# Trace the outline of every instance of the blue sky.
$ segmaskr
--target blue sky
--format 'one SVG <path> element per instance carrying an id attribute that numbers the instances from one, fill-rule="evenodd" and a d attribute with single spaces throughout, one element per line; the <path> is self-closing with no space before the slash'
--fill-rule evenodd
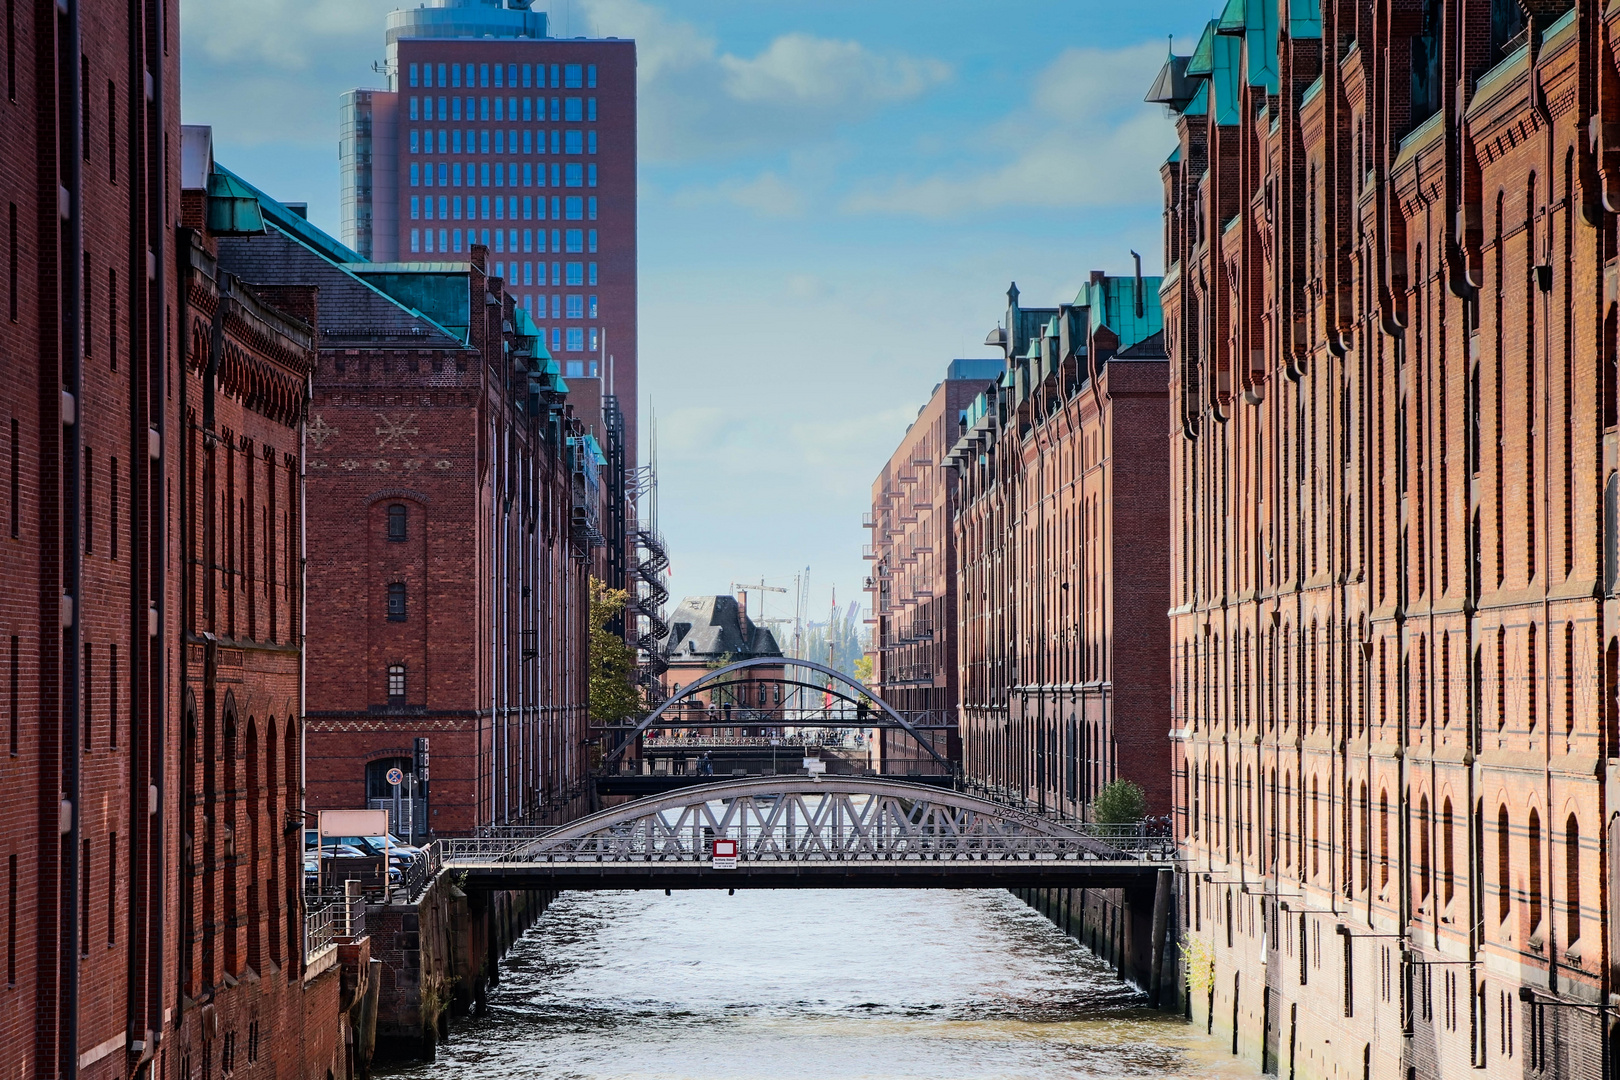
<path id="1" fill-rule="evenodd" d="M 1183 0 L 964 2 L 541 0 L 555 34 L 635 37 L 640 95 L 640 312 L 642 415 L 658 414 L 661 527 L 671 548 L 673 600 L 748 579 L 791 587 L 793 574 L 810 566 L 813 614 L 824 619 L 834 584 L 842 606 L 862 595 L 861 520 L 873 478 L 953 357 L 991 355 L 981 342 L 1001 314 L 1007 282 L 1016 280 L 1027 304 L 1070 299 L 1091 268 L 1128 272 L 1133 247 L 1153 274 L 1162 260 L 1158 165 L 1174 144 L 1168 120 L 1141 100 L 1173 34 L 1184 53 L 1215 7 Z M 345 88 L 381 84 L 383 17 L 399 3 L 374 0 L 182 0 L 183 118 L 214 125 L 217 158 L 281 199 L 308 202 L 314 223 L 337 233 L 337 97 Z M 770 615 L 792 614 L 773 594 Z"/>

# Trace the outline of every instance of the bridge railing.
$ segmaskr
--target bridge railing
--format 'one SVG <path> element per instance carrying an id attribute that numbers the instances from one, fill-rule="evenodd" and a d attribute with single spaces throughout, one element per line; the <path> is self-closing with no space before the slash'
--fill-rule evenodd
<path id="1" fill-rule="evenodd" d="M 709 862 L 715 837 L 738 840 L 738 862 L 815 862 L 861 860 L 1030 860 L 1145 861 L 1164 857 L 1163 849 L 1131 836 L 966 835 L 942 829 L 936 832 L 879 828 L 844 832 L 777 826 L 742 826 L 717 833 L 705 827 L 672 829 L 640 821 L 586 836 L 547 843 L 547 836 L 480 836 L 443 841 L 446 864 L 625 862 Z"/>

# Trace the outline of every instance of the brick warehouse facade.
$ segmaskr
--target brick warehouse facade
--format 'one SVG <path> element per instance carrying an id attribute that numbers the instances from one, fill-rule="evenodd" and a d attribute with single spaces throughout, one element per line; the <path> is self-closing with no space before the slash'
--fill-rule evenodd
<path id="1" fill-rule="evenodd" d="M 1164 167 L 1167 271 L 1162 293 L 1173 378 L 1171 603 L 1176 822 L 1190 865 L 1181 893 L 1194 1017 L 1268 1070 L 1298 1076 L 1613 1075 L 1600 1010 L 1616 990 L 1612 807 L 1620 748 L 1617 623 L 1616 225 L 1620 71 L 1610 44 L 1620 26 L 1590 3 L 1490 4 L 1443 0 L 1378 8 L 1334 0 L 1277 6 L 1228 3 L 1189 58 L 1171 58 L 1150 95 L 1174 114 L 1179 145 Z"/>
<path id="2" fill-rule="evenodd" d="M 203 609 L 187 610 L 188 554 L 213 533 L 181 510 L 194 498 L 214 506 L 220 475 L 187 472 L 188 437 L 205 437 L 195 405 L 212 398 L 214 420 L 232 433 L 221 454 L 245 465 L 244 446 L 277 448 L 259 475 L 279 477 L 275 498 L 301 496 L 296 454 L 304 411 L 308 331 L 245 292 L 216 335 L 189 339 L 187 313 L 216 311 L 219 282 L 196 221 L 182 221 L 175 3 L 20 5 L 8 10 L 0 185 L 8 276 L 0 339 L 7 377 L 0 384 L 0 650 L 7 753 L 1 756 L 5 979 L 0 991 L 5 1076 L 207 1076 L 231 1066 L 242 1077 L 269 1076 L 276 1058 L 280 1075 L 348 1077 L 340 972 L 304 968 L 302 912 L 280 832 L 300 783 L 276 743 L 297 730 L 297 637 L 274 603 L 240 577 L 215 573 L 214 598 L 228 592 L 245 621 L 226 621 L 197 666 L 189 664 L 205 626 Z M 301 525 L 294 517 L 274 534 L 284 550 Z M 268 488 L 244 503 L 263 523 Z M 193 731 L 216 734 L 205 748 Z"/>
<path id="3" fill-rule="evenodd" d="M 1016 285 L 1009 289 L 1005 323 L 986 341 L 1003 349 L 1006 369 L 967 409 L 946 462 L 956 473 L 957 640 L 963 768 L 971 783 L 1041 806 L 1084 817 L 1101 786 L 1121 777 L 1141 784 L 1155 815 L 1170 809 L 1165 592 L 1161 576 L 1143 569 L 1167 565 L 1168 514 L 1162 427 L 1169 385 L 1156 278 L 1112 277 L 1094 271 L 1073 302 L 1050 309 L 1021 308 Z"/>
<path id="4" fill-rule="evenodd" d="M 469 263 L 369 263 L 255 189 L 270 226 L 265 235 L 223 240 L 220 261 L 249 280 L 318 293 L 308 317 L 316 329 L 318 353 L 308 435 L 310 509 L 306 782 L 311 810 L 395 805 L 385 773 L 396 765 L 409 777 L 394 826 L 402 836 L 459 835 L 493 823 L 567 819 L 584 806 L 587 721 L 586 582 L 592 567 L 601 575 L 602 458 L 572 410 L 567 384 L 501 279 L 485 273 L 487 253 L 477 246 Z M 431 777 L 424 792 L 411 772 L 415 739 L 429 739 Z"/>
<path id="5" fill-rule="evenodd" d="M 874 688 L 883 700 L 915 722 L 938 728 L 956 723 L 958 697 L 955 520 L 957 505 L 957 477 L 943 462 L 959 435 L 959 416 L 1004 368 L 999 360 L 954 359 L 872 485 L 871 510 L 864 521 L 873 538 L 863 555 L 874 564 L 866 583 L 874 626 Z M 930 760 L 904 733 L 884 729 L 877 740 L 879 766 Z M 937 739 L 936 750 L 952 761 L 961 761 L 960 739 L 942 729 L 929 737 Z"/>

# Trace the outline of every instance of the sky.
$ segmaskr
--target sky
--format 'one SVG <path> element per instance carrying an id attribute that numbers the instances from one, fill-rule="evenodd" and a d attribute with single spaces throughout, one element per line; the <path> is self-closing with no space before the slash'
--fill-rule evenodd
<path id="1" fill-rule="evenodd" d="M 824 620 L 833 600 L 865 603 L 862 519 L 872 482 L 953 358 L 998 355 L 981 343 L 1003 314 L 1008 283 L 1016 281 L 1026 306 L 1070 301 L 1091 269 L 1130 273 L 1133 248 L 1150 275 L 1162 267 L 1160 164 L 1175 144 L 1164 112 L 1141 101 L 1171 42 L 1185 54 L 1216 7 L 1186 0 L 1019 0 L 1015 3 L 902 0 L 539 0 L 556 36 L 631 36 L 638 48 L 640 403 L 644 439 L 657 415 L 660 525 L 672 556 L 671 601 L 761 580 L 790 592 L 767 594 L 767 615 L 791 617 L 794 576 L 809 571 L 809 618 Z M 312 222 L 338 235 L 338 95 L 354 86 L 382 86 L 383 20 L 398 0 L 182 0 L 182 118 L 213 126 L 216 158 L 281 200 L 307 202 Z"/>

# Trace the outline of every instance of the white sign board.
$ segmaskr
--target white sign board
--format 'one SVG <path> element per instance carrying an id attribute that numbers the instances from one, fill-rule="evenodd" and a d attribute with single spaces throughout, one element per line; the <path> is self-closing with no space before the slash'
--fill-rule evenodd
<path id="1" fill-rule="evenodd" d="M 820 774 L 826 772 L 826 763 L 819 758 L 802 758 L 803 766 L 809 774 Z"/>
<path id="2" fill-rule="evenodd" d="M 370 810 L 321 810 L 318 815 L 318 831 L 322 837 L 351 836 L 369 837 L 386 835 L 389 831 L 388 811 L 384 809 Z"/>
<path id="3" fill-rule="evenodd" d="M 718 838 L 713 841 L 712 860 L 712 868 L 716 870 L 735 870 L 737 866 L 737 839 Z"/>

